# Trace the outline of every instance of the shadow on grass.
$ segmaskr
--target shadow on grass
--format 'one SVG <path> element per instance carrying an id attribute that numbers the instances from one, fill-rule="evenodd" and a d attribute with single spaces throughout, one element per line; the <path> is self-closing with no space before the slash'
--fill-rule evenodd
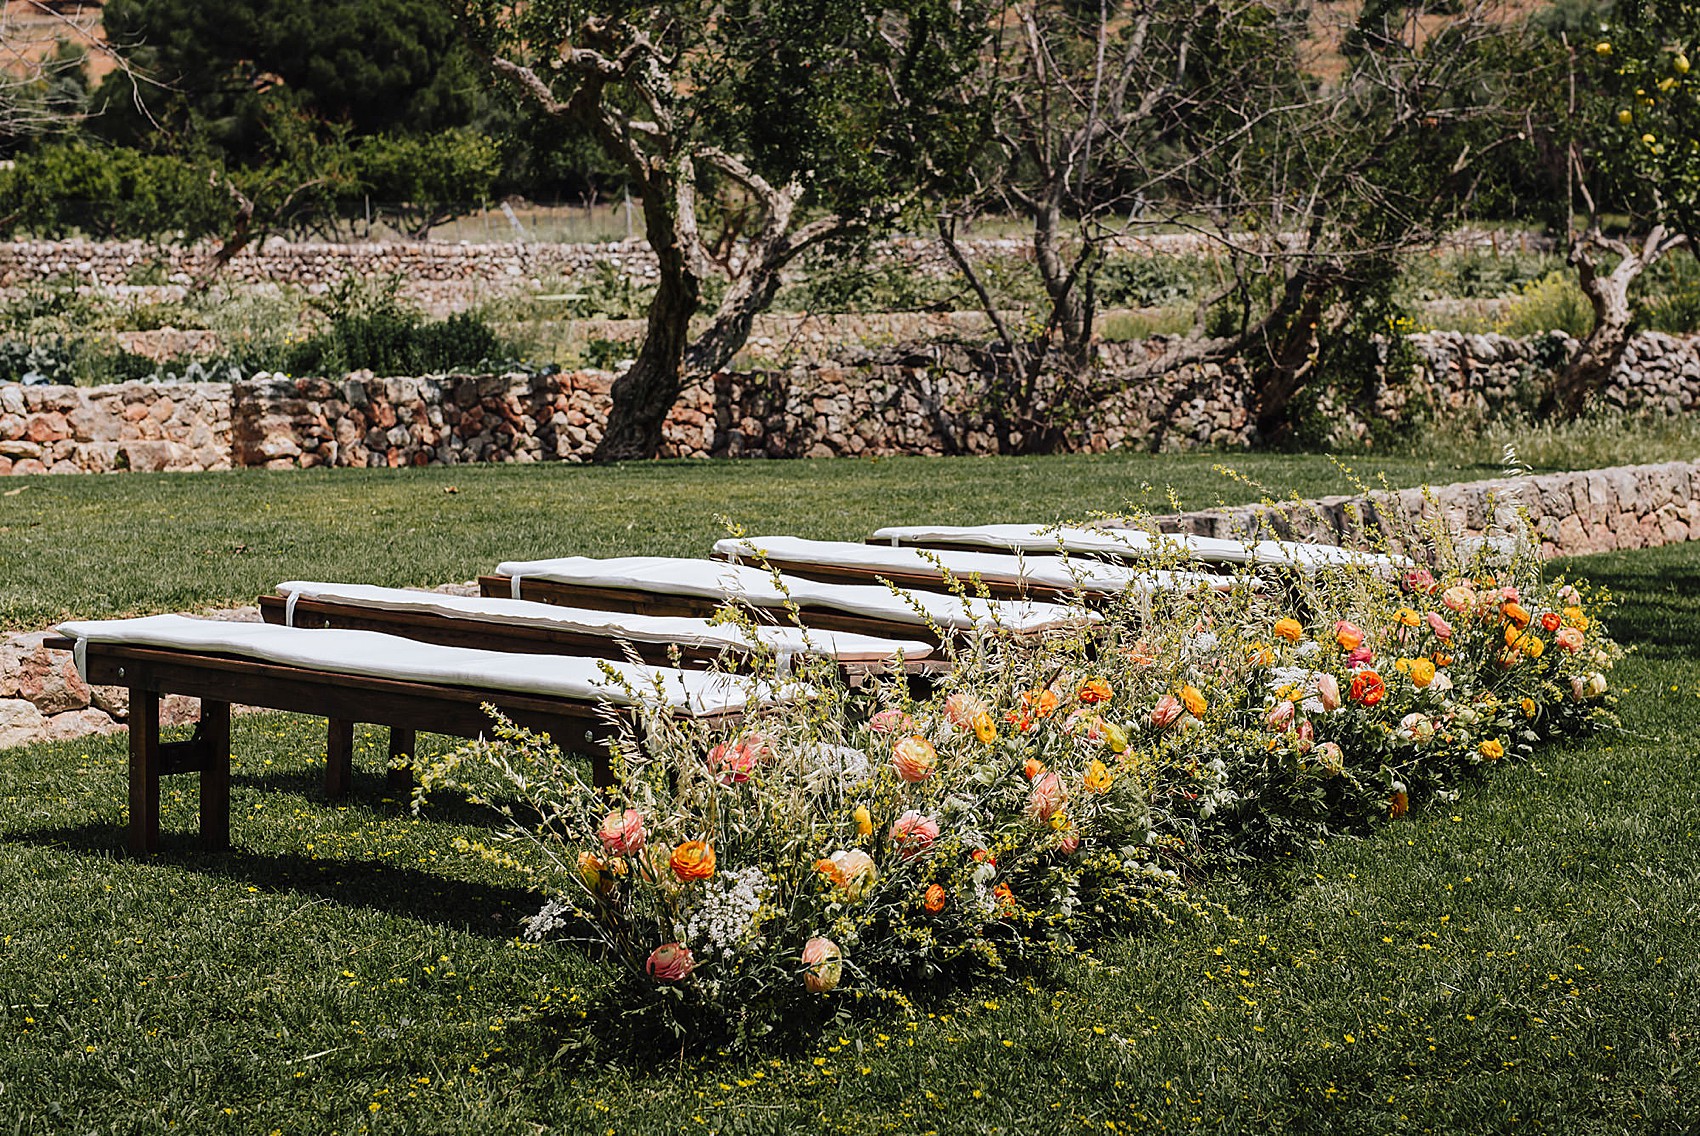
<path id="1" fill-rule="evenodd" d="M 150 862 L 275 892 L 310 895 L 344 907 L 369 909 L 488 938 L 509 939 L 519 931 L 519 920 L 534 913 L 540 902 L 529 889 L 453 879 L 376 860 L 318 860 L 303 854 L 262 852 L 237 847 L 217 854 L 201 851 L 197 834 L 186 832 L 162 833 L 160 853 Z M 117 860 L 125 856 L 123 831 L 105 823 L 7 833 L 0 844 L 29 845 Z"/>
<path id="2" fill-rule="evenodd" d="M 1624 645 L 1633 645 L 1640 656 L 1650 659 L 1700 659 L 1700 640 L 1695 637 L 1694 599 L 1700 595 L 1700 562 L 1691 549 L 1680 544 L 1649 550 L 1581 558 L 1559 563 L 1560 570 L 1585 576 L 1591 583 L 1608 588 L 1620 606 L 1610 619 L 1612 636 Z"/>

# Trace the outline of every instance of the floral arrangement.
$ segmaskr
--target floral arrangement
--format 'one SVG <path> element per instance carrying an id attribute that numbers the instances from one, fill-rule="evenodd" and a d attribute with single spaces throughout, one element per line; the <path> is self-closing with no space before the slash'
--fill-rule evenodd
<path id="1" fill-rule="evenodd" d="M 580 761 L 504 723 L 495 741 L 467 747 L 424 775 L 427 788 L 452 785 L 503 808 L 512 824 L 479 851 L 527 873 L 548 900 L 527 934 L 587 943 L 620 982 L 620 998 L 683 1031 L 744 1039 L 868 994 L 900 999 L 929 982 L 956 982 L 1078 947 L 1116 927 L 1209 913 L 1188 889 L 1197 874 L 1400 817 L 1423 796 L 1452 794 L 1460 776 L 1613 721 L 1607 673 L 1620 654 L 1601 618 L 1610 601 L 1579 583 L 1543 581 L 1534 560 L 1456 562 L 1448 568 L 1412 566 L 1395 574 L 1343 569 L 1306 576 L 1237 575 L 1230 590 L 1132 594 L 1093 607 L 1097 618 L 1033 643 L 992 631 L 953 646 L 951 672 L 924 693 L 898 675 L 851 690 L 826 662 L 798 669 L 809 695 L 763 708 L 726 732 L 649 713 L 613 743 L 619 787 L 593 788 Z M 756 660 L 750 676 L 773 678 L 772 660 Z"/>

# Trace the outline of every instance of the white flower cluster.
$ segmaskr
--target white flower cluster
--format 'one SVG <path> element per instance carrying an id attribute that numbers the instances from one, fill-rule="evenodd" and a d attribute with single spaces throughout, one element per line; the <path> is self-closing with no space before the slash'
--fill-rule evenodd
<path id="1" fill-rule="evenodd" d="M 741 870 L 722 873 L 714 885 L 704 889 L 702 898 L 683 924 L 674 926 L 681 942 L 701 947 L 704 958 L 718 957 L 728 960 L 734 956 L 736 946 L 749 932 L 769 885 L 761 869 L 754 866 Z"/>
<path id="2" fill-rule="evenodd" d="M 845 792 L 871 775 L 872 769 L 867 753 L 855 748 L 829 744 L 822 744 L 815 747 L 810 756 L 804 776 L 805 789 L 812 795 L 818 796 L 831 792 Z"/>
<path id="3" fill-rule="evenodd" d="M 1317 690 L 1317 682 L 1323 675 L 1304 666 L 1277 666 L 1269 668 L 1268 686 L 1270 703 L 1287 696 L 1284 691 L 1298 692 L 1300 709 L 1311 715 L 1323 714 L 1325 709 Z"/>
<path id="4" fill-rule="evenodd" d="M 525 928 L 521 935 L 527 941 L 540 942 L 551 932 L 566 926 L 573 910 L 570 905 L 556 898 L 550 898 L 543 906 L 537 914 L 522 920 Z"/>

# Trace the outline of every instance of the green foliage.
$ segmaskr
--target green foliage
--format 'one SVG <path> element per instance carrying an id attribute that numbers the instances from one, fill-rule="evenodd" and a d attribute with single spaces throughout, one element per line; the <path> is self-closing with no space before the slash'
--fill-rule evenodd
<path id="1" fill-rule="evenodd" d="M 1574 338 L 1586 338 L 1594 324 L 1593 309 L 1576 280 L 1575 272 L 1568 269 L 1555 269 L 1539 279 L 1525 284 L 1519 291 L 1495 329 L 1502 334 L 1518 337 L 1535 337 L 1550 331 L 1564 331 Z"/>
<path id="2" fill-rule="evenodd" d="M 121 71 L 110 76 L 95 93 L 96 128 L 139 145 L 154 138 L 153 120 L 240 165 L 263 159 L 269 149 L 267 120 L 279 113 L 301 113 L 319 122 L 344 124 L 352 133 L 431 132 L 467 123 L 474 108 L 474 66 L 456 32 L 453 6 L 443 0 L 110 0 L 103 11 L 109 41 L 130 46 L 132 60 L 158 83 L 136 85 Z"/>
<path id="3" fill-rule="evenodd" d="M 1109 257 L 1096 271 L 1096 296 L 1100 308 L 1125 307 L 1166 307 L 1193 301 L 1204 288 L 1208 267 L 1200 258 L 1163 255 Z"/>
<path id="4" fill-rule="evenodd" d="M 1694 255 L 1680 254 L 1660 259 L 1641 280 L 1642 298 L 1638 311 L 1638 324 L 1643 328 L 1675 334 L 1691 334 L 1700 331 L 1700 263 Z"/>
<path id="5" fill-rule="evenodd" d="M 459 127 L 428 135 L 375 135 L 359 139 L 354 149 L 355 171 L 362 192 L 396 210 L 401 228 L 415 237 L 425 237 L 431 228 L 473 204 L 487 202 L 501 169 L 502 153 L 496 142 L 482 134 Z"/>
<path id="6" fill-rule="evenodd" d="M 458 313 L 440 321 L 429 321 L 399 299 L 399 277 L 369 283 L 353 276 L 346 278 L 317 303 L 328 324 L 322 332 L 286 349 L 272 367 L 293 374 L 337 376 L 353 370 L 369 370 L 384 376 L 433 374 L 492 365 L 506 353 L 506 346 L 480 317 L 470 313 Z"/>
<path id="7" fill-rule="evenodd" d="M 1480 299 L 1495 298 L 1511 294 L 1562 266 L 1561 258 L 1548 254 L 1529 254 L 1474 249 L 1450 254 L 1419 254 L 1408 259 L 1402 266 L 1401 287 L 1423 300 L 1442 298 Z"/>
<path id="8" fill-rule="evenodd" d="M 51 238 L 80 233 L 104 239 L 141 237 L 151 239 L 180 235 L 190 239 L 221 230 L 232 214 L 228 195 L 212 182 L 218 168 L 211 162 L 95 145 L 76 140 L 46 144 L 17 159 L 16 167 L 0 173 L 0 223 L 9 233 L 23 230 Z"/>

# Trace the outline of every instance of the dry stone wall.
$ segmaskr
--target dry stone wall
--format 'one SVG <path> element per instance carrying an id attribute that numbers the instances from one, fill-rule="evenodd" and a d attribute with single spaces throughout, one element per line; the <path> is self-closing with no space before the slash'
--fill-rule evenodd
<path id="1" fill-rule="evenodd" d="M 384 379 L 360 372 L 338 380 L 261 375 L 236 383 L 126 384 L 93 388 L 0 386 L 0 474 L 439 464 L 588 460 L 602 436 L 613 374 L 578 371 Z M 1021 436 L 997 437 L 976 349 L 951 339 L 904 346 L 851 348 L 784 367 L 723 373 L 685 388 L 665 423 L 663 457 L 802 457 L 995 453 Z M 1324 406 L 1314 414 L 1346 441 L 1421 413 L 1437 413 L 1458 430 L 1532 404 L 1552 366 L 1576 346 L 1561 334 L 1526 340 L 1437 332 L 1411 337 L 1418 363 L 1415 375 L 1393 382 L 1384 375 L 1358 404 Z M 1231 361 L 1190 365 L 1128 384 L 1093 404 L 1050 408 L 1042 388 L 1036 410 L 1064 422 L 1063 448 L 1092 452 L 1124 448 L 1157 451 L 1248 446 L 1253 439 L 1252 394 L 1243 366 Z M 1607 407 L 1669 415 L 1700 412 L 1700 338 L 1640 334 L 1601 397 Z M 1135 374 L 1164 344 L 1154 341 L 1102 345 L 1100 362 L 1109 373 Z"/>

